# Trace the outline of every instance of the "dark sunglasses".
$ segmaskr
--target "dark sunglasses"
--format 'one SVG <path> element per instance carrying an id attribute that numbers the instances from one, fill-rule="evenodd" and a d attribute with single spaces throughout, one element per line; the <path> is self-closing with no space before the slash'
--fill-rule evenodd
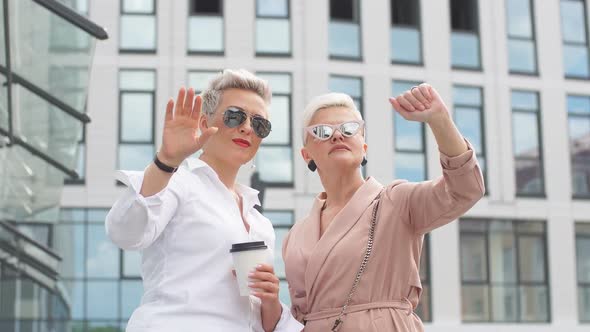
<path id="1" fill-rule="evenodd" d="M 232 128 L 238 127 L 244 123 L 248 117 L 250 117 L 253 130 L 258 137 L 263 138 L 267 137 L 271 131 L 271 122 L 261 116 L 257 115 L 250 115 L 243 110 L 237 107 L 232 106 L 227 109 L 224 113 L 223 118 L 224 123 L 227 127 Z"/>

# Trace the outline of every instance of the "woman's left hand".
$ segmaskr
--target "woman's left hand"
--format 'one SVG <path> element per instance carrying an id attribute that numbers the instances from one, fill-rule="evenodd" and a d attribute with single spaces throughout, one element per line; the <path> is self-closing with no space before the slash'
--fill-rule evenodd
<path id="1" fill-rule="evenodd" d="M 394 98 L 390 98 L 389 100 L 394 109 L 405 119 L 411 121 L 415 121 L 427 123 L 449 116 L 449 111 L 438 93 L 433 87 L 426 83 L 423 83 L 418 86 L 413 88 Z"/>

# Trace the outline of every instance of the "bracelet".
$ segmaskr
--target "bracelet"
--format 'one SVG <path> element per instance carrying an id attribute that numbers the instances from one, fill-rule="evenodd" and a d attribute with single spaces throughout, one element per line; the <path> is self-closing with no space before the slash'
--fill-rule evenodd
<path id="1" fill-rule="evenodd" d="M 165 164 L 157 158 L 157 152 L 156 154 L 153 161 L 156 166 L 161 170 L 168 173 L 173 173 L 177 171 L 178 169 L 178 167 L 172 167 Z"/>

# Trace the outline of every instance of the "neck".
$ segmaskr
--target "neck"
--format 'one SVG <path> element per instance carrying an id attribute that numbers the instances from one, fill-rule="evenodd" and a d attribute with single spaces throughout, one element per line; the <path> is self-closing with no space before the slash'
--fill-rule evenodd
<path id="1" fill-rule="evenodd" d="M 214 157 L 204 152 L 199 158 L 210 166 L 215 172 L 218 176 L 222 183 L 231 191 L 233 191 L 238 171 L 240 166 L 235 166 L 231 165 L 224 161 Z"/>
<path id="2" fill-rule="evenodd" d="M 325 207 L 334 206 L 339 206 L 341 207 L 347 204 L 354 194 L 365 182 L 358 168 L 352 169 L 340 169 L 336 171 L 331 169 L 330 172 L 323 173 L 318 169 L 321 181 L 327 195 Z"/>

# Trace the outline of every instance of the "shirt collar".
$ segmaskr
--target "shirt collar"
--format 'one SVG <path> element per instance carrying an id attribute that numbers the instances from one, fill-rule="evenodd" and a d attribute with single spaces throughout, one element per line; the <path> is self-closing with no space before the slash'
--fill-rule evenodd
<path id="1" fill-rule="evenodd" d="M 261 205 L 258 194 L 259 194 L 259 191 L 247 186 L 237 183 L 235 185 L 235 190 L 242 196 L 243 202 L 244 207 L 250 208 L 256 205 Z M 200 159 L 196 157 L 190 157 L 185 159 L 181 165 L 187 168 L 190 172 L 194 172 L 199 169 L 205 169 L 210 170 L 211 174 L 218 177 L 214 170 L 206 163 Z"/>

